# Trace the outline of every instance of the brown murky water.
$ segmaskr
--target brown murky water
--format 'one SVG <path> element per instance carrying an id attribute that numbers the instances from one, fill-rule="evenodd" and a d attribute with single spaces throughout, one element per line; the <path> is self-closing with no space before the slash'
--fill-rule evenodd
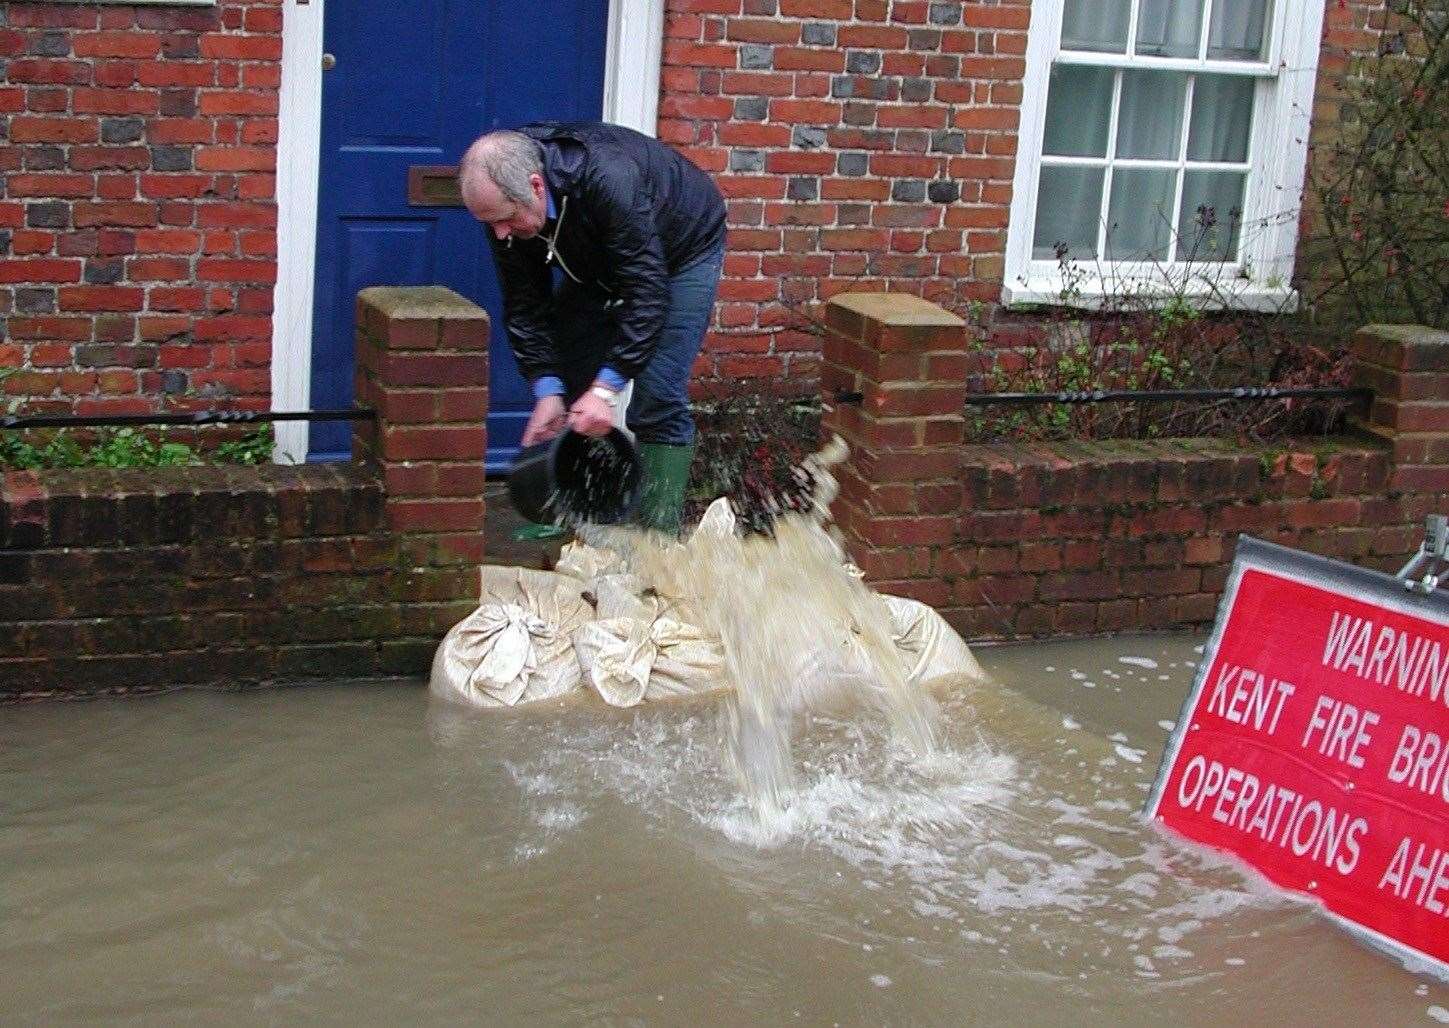
<path id="1" fill-rule="evenodd" d="M 579 704 L 470 715 L 433 706 L 420 687 L 358 686 L 238 695 L 188 694 L 138 701 L 0 711 L 0 1022 L 245 1023 L 980 1024 L 1430 1024 L 1449 1021 L 1449 988 L 1362 949 L 1304 907 L 1265 895 L 1236 871 L 1178 848 L 1135 820 L 1191 673 L 1196 639 L 1150 637 L 981 651 L 998 686 L 942 694 L 936 755 L 922 762 L 870 724 L 816 717 L 794 744 L 796 796 L 762 827 L 721 760 L 718 700 L 623 711 Z"/>

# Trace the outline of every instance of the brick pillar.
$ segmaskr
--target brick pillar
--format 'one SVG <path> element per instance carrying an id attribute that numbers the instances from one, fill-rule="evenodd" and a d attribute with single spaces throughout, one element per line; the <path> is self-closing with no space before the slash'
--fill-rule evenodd
<path id="1" fill-rule="evenodd" d="M 833 511 L 850 552 L 872 582 L 891 592 L 911 596 L 939 607 L 949 604 L 948 586 L 934 566 L 955 539 L 961 515 L 962 491 L 958 468 L 964 438 L 968 332 L 964 321 L 941 307 L 906 293 L 852 293 L 835 296 L 826 307 L 826 334 L 823 345 L 822 389 L 826 408 L 824 429 L 841 435 L 853 451 L 840 476 L 841 492 Z M 863 394 L 859 404 L 836 401 L 841 391 Z"/>
<path id="2" fill-rule="evenodd" d="M 384 483 L 388 527 L 409 537 L 408 558 L 424 564 L 480 563 L 483 552 L 484 489 L 489 366 L 489 318 L 484 310 L 446 287 L 374 287 L 359 292 L 357 299 L 356 402 L 377 410 L 377 423 L 358 422 L 354 434 L 355 459 L 377 463 Z"/>
<path id="3" fill-rule="evenodd" d="M 1393 463 L 1389 485 L 1391 491 L 1427 494 L 1449 494 L 1449 332 L 1419 326 L 1373 325 L 1358 330 L 1351 343 L 1353 384 L 1373 388 L 1375 395 L 1364 428 L 1390 443 Z"/>

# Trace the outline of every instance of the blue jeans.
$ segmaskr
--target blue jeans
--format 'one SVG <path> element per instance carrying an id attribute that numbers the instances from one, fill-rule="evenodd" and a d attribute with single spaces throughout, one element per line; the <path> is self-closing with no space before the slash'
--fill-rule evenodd
<path id="1" fill-rule="evenodd" d="M 711 321 L 724 255 L 724 247 L 701 256 L 669 277 L 669 302 L 653 356 L 635 380 L 625 422 L 641 443 L 688 445 L 694 441 L 695 427 L 688 405 L 688 387 L 694 363 Z M 554 307 L 560 314 L 556 328 L 568 402 L 587 390 L 609 350 L 613 318 L 602 297 L 587 287 L 566 282 Z"/>
<path id="2" fill-rule="evenodd" d="M 671 276 L 669 305 L 654 355 L 634 382 L 634 389 L 626 417 L 628 428 L 644 443 L 687 445 L 693 443 L 696 429 L 689 410 L 688 387 L 693 367 L 711 320 L 725 252 L 722 248 L 697 259 Z"/>

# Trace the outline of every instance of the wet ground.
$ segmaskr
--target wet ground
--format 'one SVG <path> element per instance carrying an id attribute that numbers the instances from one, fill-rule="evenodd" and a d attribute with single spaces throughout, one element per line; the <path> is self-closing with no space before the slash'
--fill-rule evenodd
<path id="1" fill-rule="evenodd" d="M 484 545 L 485 549 L 484 562 L 490 564 L 523 567 L 534 569 L 550 569 L 555 565 L 562 546 L 572 538 L 572 532 L 552 539 L 535 540 L 515 538 L 515 532 L 530 524 L 511 507 L 508 497 L 506 481 L 489 481 L 485 487 Z"/>
<path id="2" fill-rule="evenodd" d="M 0 727 L 0 1022 L 215 1023 L 1010 1024 L 1449 1024 L 1449 989 L 1362 948 L 1303 906 L 1268 895 L 1232 868 L 1182 849 L 1135 820 L 1197 659 L 1195 637 L 1148 637 L 980 650 L 997 685 L 942 694 L 942 754 L 925 766 L 896 751 L 873 724 L 817 717 L 794 744 L 800 793 L 773 825 L 760 826 L 721 767 L 716 700 L 619 712 L 589 702 L 472 714 L 436 707 L 420 687 L 372 685 L 238 694 L 191 693 L 139 700 L 10 709 Z"/>

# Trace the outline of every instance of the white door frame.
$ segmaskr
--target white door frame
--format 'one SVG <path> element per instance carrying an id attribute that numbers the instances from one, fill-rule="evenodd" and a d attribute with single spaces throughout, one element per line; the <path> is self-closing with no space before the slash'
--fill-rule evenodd
<path id="1" fill-rule="evenodd" d="M 272 410 L 309 410 L 321 117 L 323 0 L 285 0 L 277 155 L 278 261 L 272 332 Z M 665 0 L 610 0 L 602 119 L 653 135 L 656 130 Z M 275 460 L 290 463 L 305 460 L 308 435 L 306 422 L 276 423 Z"/>

